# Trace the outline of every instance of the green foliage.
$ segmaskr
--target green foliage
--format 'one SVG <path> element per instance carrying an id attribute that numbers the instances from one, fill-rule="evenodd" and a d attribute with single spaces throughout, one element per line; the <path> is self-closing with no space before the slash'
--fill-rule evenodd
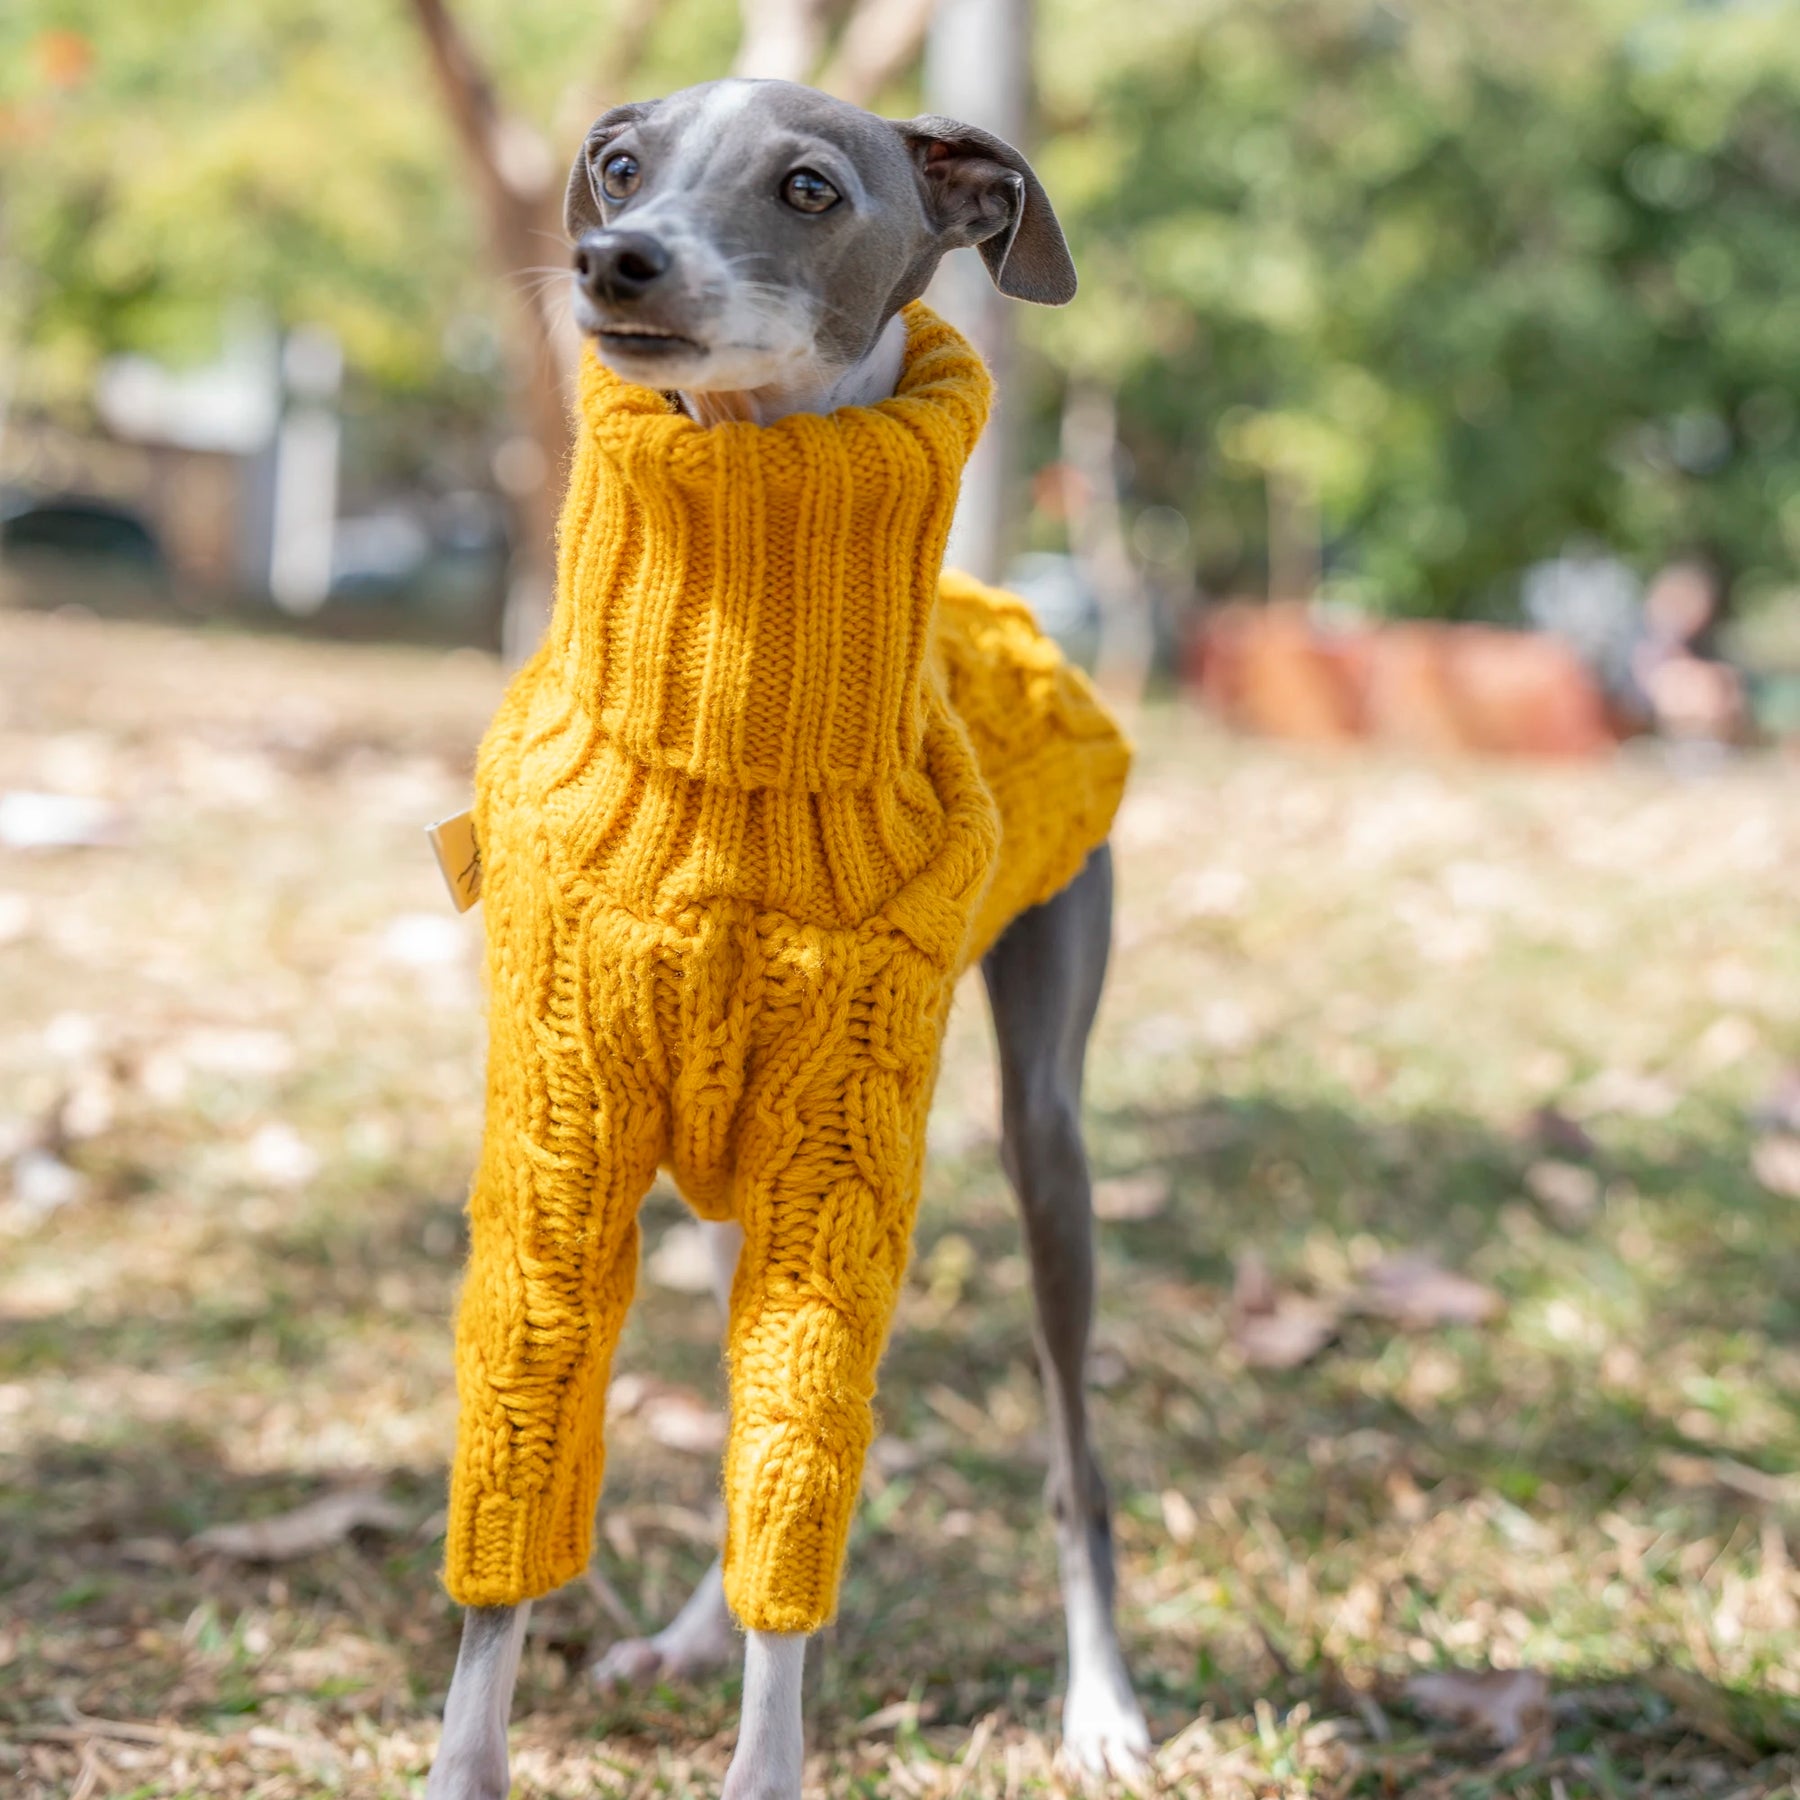
<path id="1" fill-rule="evenodd" d="M 1448 613 L 1502 609 L 1521 566 L 1589 533 L 1646 563 L 1690 543 L 1713 547 L 1751 595 L 1792 583 L 1800 556 L 1800 0 L 1140 0 L 1045 0 L 1040 9 L 1041 167 L 1072 234 L 1085 289 L 1066 314 L 1026 314 L 1025 331 L 1044 357 L 1044 413 L 1070 371 L 1117 381 L 1138 500 L 1182 509 L 1201 576 L 1216 588 L 1262 586 L 1270 474 L 1319 503 L 1334 590 L 1380 608 Z M 75 409 L 107 351 L 139 347 L 179 361 L 211 351 L 228 308 L 248 298 L 287 321 L 323 320 L 341 334 L 364 392 L 469 427 L 496 410 L 496 297 L 468 184 L 403 0 L 14 1 L 0 13 L 0 340 L 24 344 L 24 402 Z M 610 29 L 607 11 L 562 0 L 462 0 L 460 10 L 512 107 L 546 127 L 559 156 L 577 137 Z M 723 68 L 738 28 L 732 0 L 675 0 L 635 88 L 653 93 Z"/>
<path id="2" fill-rule="evenodd" d="M 496 303 L 464 163 L 444 117 L 408 7 L 400 0 L 166 0 L 139 8 L 91 0 L 13 0 L 0 15 L 0 312 L 27 349 L 26 400 L 65 407 L 80 403 L 100 355 L 141 348 L 180 362 L 209 354 L 230 308 L 251 300 L 287 323 L 322 322 L 340 333 L 359 377 L 396 393 L 426 394 L 453 407 L 493 409 L 482 337 Z M 525 116 L 554 126 L 559 156 L 589 122 L 576 114 L 597 71 L 609 17 L 603 9 L 555 0 L 464 0 L 456 10 L 493 64 L 505 100 Z M 692 80 L 731 42 L 729 0 L 682 0 L 667 23 L 674 59 L 654 59 L 649 77 Z M 561 264 L 561 245 L 545 243 L 545 265 Z"/>
<path id="3" fill-rule="evenodd" d="M 1203 572 L 1217 584 L 1260 584 L 1269 470 L 1309 487 L 1322 506 L 1338 589 L 1381 608 L 1449 613 L 1501 606 L 1511 574 L 1576 534 L 1593 533 L 1646 561 L 1693 543 L 1713 547 L 1754 591 L 1790 580 L 1800 553 L 1800 435 L 1795 432 L 1800 327 L 1800 9 L 1788 1 L 1684 7 L 1661 0 L 1408 0 L 1162 0 L 1136 45 L 1106 45 L 1092 0 L 1066 0 L 1048 29 L 1049 182 L 1065 202 L 1087 291 L 1070 316 L 1037 327 L 1053 360 L 1089 363 L 1123 383 L 1128 433 L 1145 497 L 1181 505 L 1193 519 Z"/>

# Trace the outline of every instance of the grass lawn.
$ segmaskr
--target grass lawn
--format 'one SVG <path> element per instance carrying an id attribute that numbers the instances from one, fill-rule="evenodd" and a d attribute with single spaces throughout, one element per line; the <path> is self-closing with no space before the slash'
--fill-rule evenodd
<path id="1" fill-rule="evenodd" d="M 1107 1202 L 1096 1412 L 1118 1510 L 1122 1627 L 1171 1793 L 1234 1795 L 1762 1796 L 1797 1792 L 1800 1710 L 1800 1139 L 1753 1135 L 1748 1114 L 1800 1054 L 1800 820 L 1792 770 L 1770 762 L 1681 777 L 1652 762 L 1567 770 L 1334 759 L 1226 740 L 1170 712 L 1141 722 L 1142 763 L 1120 824 L 1118 953 L 1089 1071 L 1089 1143 Z M 0 1228 L 0 1790 L 40 1797 L 419 1793 L 456 1644 L 457 1615 L 437 1586 L 443 1469 L 453 1425 L 449 1328 L 480 1098 L 479 916 L 451 912 L 419 826 L 464 804 L 472 748 L 499 684 L 481 657 L 296 645 L 17 615 L 0 618 L 0 787 L 99 797 L 114 843 L 0 856 Z M 883 1378 L 882 1427 L 839 1616 L 809 1664 L 810 1795 L 990 1799 L 1064 1791 L 1052 1764 L 1061 1644 L 1025 1266 L 994 1152 L 995 1094 L 984 1006 L 969 988 L 950 1032 L 914 1268 Z M 583 1584 L 537 1609 L 513 1719 L 517 1790 L 550 1796 L 714 1794 L 733 1740 L 736 1677 L 625 1700 L 595 1696 L 583 1673 L 629 1618 L 660 1623 L 710 1558 L 718 1478 L 705 1440 L 722 1393 L 712 1303 L 684 1289 L 682 1203 L 661 1189 L 647 1202 L 647 1269 L 620 1360 L 639 1402 L 615 1421 L 598 1565 L 616 1609 Z M 286 1563 L 242 1562 L 191 1540 L 363 1480 L 381 1490 L 376 1522 Z M 1549 1706 L 1512 1744 L 1421 1712 L 1407 1678 L 1449 1668 L 1541 1671 Z M 1297 1368 L 1258 1367 L 1234 1321 L 1233 1284 L 1247 1257 L 1337 1321 L 1336 1339 Z M 1354 1302 L 1384 1258 L 1422 1252 L 1504 1301 L 1489 1323 L 1404 1325 Z"/>

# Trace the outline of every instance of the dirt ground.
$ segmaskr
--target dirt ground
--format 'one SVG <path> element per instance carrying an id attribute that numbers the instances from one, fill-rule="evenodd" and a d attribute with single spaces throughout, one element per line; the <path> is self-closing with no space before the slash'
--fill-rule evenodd
<path id="1" fill-rule="evenodd" d="M 1090 1142 L 1106 1214 L 1097 1424 L 1117 1503 L 1122 1627 L 1170 1793 L 1749 1797 L 1795 1793 L 1800 1760 L 1800 1095 L 1780 1088 L 1800 1049 L 1800 823 L 1792 769 L 1771 763 L 1682 772 L 1652 758 L 1572 770 L 1327 759 L 1224 739 L 1167 711 L 1141 722 L 1142 763 L 1119 828 L 1119 947 L 1090 1072 Z M 0 852 L 0 1788 L 19 1797 L 401 1795 L 422 1791 L 458 1626 L 437 1579 L 462 1198 L 480 1117 L 479 917 L 451 911 L 419 827 L 464 804 L 472 749 L 500 680 L 473 654 L 349 649 L 10 615 L 0 629 L 1 836 L 53 828 L 101 842 Z M 1025 1265 L 994 1151 L 995 1092 L 983 1005 L 968 991 L 949 1042 L 915 1262 L 883 1379 L 882 1424 L 839 1616 L 809 1666 L 810 1795 L 989 1799 L 1065 1791 L 1052 1762 L 1061 1647 Z M 716 1522 L 717 1330 L 674 1194 L 647 1202 L 646 1269 L 621 1361 L 597 1574 L 536 1610 L 514 1720 L 517 1791 L 553 1796 L 714 1794 L 731 1749 L 736 1676 L 625 1699 L 596 1695 L 584 1670 L 627 1623 L 662 1621 L 709 1558 Z M 351 1497 L 310 1551 L 270 1563 L 224 1532 L 331 1494 Z M 1452 1669 L 1459 1722 L 1417 1676 Z"/>

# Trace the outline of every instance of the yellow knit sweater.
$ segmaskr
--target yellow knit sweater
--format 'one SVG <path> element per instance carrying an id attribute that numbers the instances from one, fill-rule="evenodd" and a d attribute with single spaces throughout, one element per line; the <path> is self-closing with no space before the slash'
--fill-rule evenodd
<path id="1" fill-rule="evenodd" d="M 581 377 L 581 429 L 561 531 L 558 607 L 542 648 L 511 684 L 478 758 L 476 828 L 482 850 L 490 1019 L 487 1126 L 470 1205 L 471 1251 L 458 1325 L 459 1429 L 449 1512 L 446 1585 L 464 1604 L 509 1604 L 550 1590 L 586 1567 L 601 1476 L 604 1391 L 638 1261 L 637 1206 L 661 1164 L 702 1216 L 740 1221 L 746 1241 L 729 1308 L 726 1591 L 745 1627 L 809 1632 L 829 1617 L 871 1427 L 875 1374 L 909 1251 L 938 1049 L 956 976 L 1015 915 L 1063 887 L 1107 833 L 1126 773 L 1128 748 L 1090 691 L 1013 599 L 939 570 L 962 467 L 987 415 L 987 372 L 959 335 L 915 303 L 897 396 L 871 408 L 706 429 L 587 358 Z"/>

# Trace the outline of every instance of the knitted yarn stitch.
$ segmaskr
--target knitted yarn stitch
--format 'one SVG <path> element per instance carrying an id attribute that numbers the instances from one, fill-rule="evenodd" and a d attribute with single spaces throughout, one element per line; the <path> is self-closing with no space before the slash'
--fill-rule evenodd
<path id="1" fill-rule="evenodd" d="M 637 1206 L 661 1164 L 702 1216 L 740 1221 L 745 1237 L 728 1323 L 727 1598 L 747 1628 L 809 1632 L 829 1618 L 873 1419 L 876 1370 L 907 1261 L 939 1046 L 956 976 L 1020 912 L 1063 887 L 1109 830 L 1129 758 L 1117 728 L 1017 600 L 939 571 L 962 467 L 987 415 L 987 372 L 957 333 L 915 303 L 897 395 L 871 408 L 706 429 L 587 358 L 581 376 L 581 428 L 561 530 L 558 606 L 542 647 L 511 684 L 477 759 L 476 831 L 482 848 L 490 1027 L 486 1134 L 470 1201 L 471 1249 L 458 1322 L 459 1429 L 449 1508 L 446 1585 L 466 1605 L 513 1604 L 570 1580 L 586 1566 L 602 1472 L 604 1395 L 638 1260 Z"/>

